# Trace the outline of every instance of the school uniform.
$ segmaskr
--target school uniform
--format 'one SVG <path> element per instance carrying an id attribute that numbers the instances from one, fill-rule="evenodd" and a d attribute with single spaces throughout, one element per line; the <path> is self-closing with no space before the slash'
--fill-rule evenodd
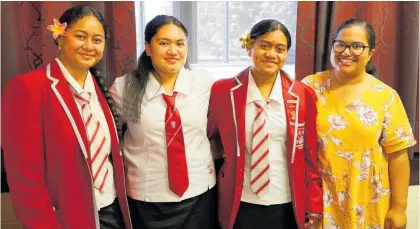
<path id="1" fill-rule="evenodd" d="M 9 81 L 3 93 L 2 126 L 2 136 L 2 147 L 4 151 L 5 162 L 13 208 L 18 219 L 25 228 L 67 228 L 72 229 L 87 228 L 131 228 L 131 223 L 126 195 L 124 172 L 122 156 L 119 150 L 117 135 L 111 112 L 92 75 L 88 72 L 84 88 L 81 88 L 59 60 L 55 59 L 45 67 L 13 78 Z M 96 138 L 89 136 L 89 125 L 85 125 L 84 116 L 88 114 L 92 115 L 98 128 Z M 77 97 L 83 94 L 89 95 L 89 100 L 84 106 Z M 102 215 L 110 208 L 114 209 L 115 214 Z M 102 142 L 101 148 L 92 146 Z M 97 161 L 92 157 L 97 154 Z"/>
<path id="2" fill-rule="evenodd" d="M 124 107 L 123 100 L 125 84 L 128 75 L 117 78 L 110 90 L 111 95 L 123 120 L 128 125 L 124 137 L 124 159 L 127 177 L 127 187 L 134 228 L 209 228 L 213 229 L 216 222 L 216 192 L 212 189 L 216 184 L 214 164 L 209 141 L 206 134 L 208 103 L 209 103 L 210 89 L 213 82 L 212 78 L 202 72 L 182 68 L 179 73 L 172 94 L 166 93 L 151 72 L 149 75 L 149 79 L 142 102 L 140 118 L 136 120 L 131 117 L 124 117 Z M 175 153 L 171 149 L 174 145 L 178 147 Z M 169 137 L 170 129 L 175 132 Z M 167 101 L 172 98 L 172 102 Z"/>
<path id="3" fill-rule="evenodd" d="M 268 99 L 264 101 L 254 81 L 249 67 L 233 78 L 219 80 L 212 87 L 209 111 L 208 128 L 208 138 L 222 144 L 219 154 L 225 161 L 218 174 L 219 201 L 218 216 L 221 227 L 229 229 L 267 228 L 303 228 L 306 214 L 322 214 L 322 200 L 321 177 L 318 170 L 316 153 L 317 149 L 315 116 L 316 118 L 315 95 L 311 89 L 299 82 L 290 80 L 285 72 L 280 71 L 276 78 L 274 85 Z"/>

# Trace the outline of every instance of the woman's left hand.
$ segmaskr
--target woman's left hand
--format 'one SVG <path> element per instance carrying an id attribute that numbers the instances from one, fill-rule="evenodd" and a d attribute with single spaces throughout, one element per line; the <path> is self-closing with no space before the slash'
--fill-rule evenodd
<path id="1" fill-rule="evenodd" d="M 405 229 L 406 227 L 407 222 L 407 218 L 405 209 L 401 209 L 391 208 L 388 212 L 385 219 L 384 229 Z"/>

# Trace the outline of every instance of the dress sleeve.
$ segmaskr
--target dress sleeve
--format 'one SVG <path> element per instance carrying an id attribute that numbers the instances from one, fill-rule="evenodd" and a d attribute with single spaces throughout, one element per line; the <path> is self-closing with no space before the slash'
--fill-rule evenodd
<path id="1" fill-rule="evenodd" d="M 408 120 L 406 112 L 401 100 L 399 96 L 395 90 L 390 91 L 390 97 L 383 107 L 384 112 L 385 111 L 383 124 L 382 131 L 382 135 L 380 141 L 385 153 L 393 153 L 412 146 L 416 144 L 416 140 L 414 138 L 410 124 Z"/>
<path id="2" fill-rule="evenodd" d="M 301 82 L 310 87 L 313 88 L 313 84 L 314 76 L 312 75 L 308 75 L 310 76 L 306 76 L 303 80 L 302 78 Z"/>

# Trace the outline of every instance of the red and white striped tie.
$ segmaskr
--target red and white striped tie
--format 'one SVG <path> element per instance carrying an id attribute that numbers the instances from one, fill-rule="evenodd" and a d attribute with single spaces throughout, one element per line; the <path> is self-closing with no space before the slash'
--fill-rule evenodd
<path id="1" fill-rule="evenodd" d="M 87 133 L 88 138 L 89 152 L 88 157 L 89 155 L 88 162 L 91 170 L 94 183 L 94 186 L 101 191 L 103 188 L 109 173 L 108 169 L 103 166 L 107 160 L 109 155 L 109 151 L 105 149 L 106 141 L 107 141 L 104 134 L 104 131 L 99 122 L 94 116 L 91 111 L 90 104 L 91 93 L 87 92 L 83 92 L 79 94 L 75 94 L 76 99 L 82 107 L 82 111 L 83 119 Z"/>
<path id="2" fill-rule="evenodd" d="M 266 102 L 254 102 L 258 111 L 253 124 L 252 146 L 251 157 L 251 189 L 257 196 L 262 197 L 268 193 L 270 180 L 269 171 L 269 135 L 267 130 L 265 126 L 266 120 L 263 114 L 264 110 L 263 104 Z"/>

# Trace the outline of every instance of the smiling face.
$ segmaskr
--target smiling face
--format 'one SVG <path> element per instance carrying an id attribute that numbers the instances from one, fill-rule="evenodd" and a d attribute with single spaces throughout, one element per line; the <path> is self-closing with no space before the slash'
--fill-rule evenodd
<path id="1" fill-rule="evenodd" d="M 145 43 L 145 50 L 147 55 L 151 58 L 154 69 L 160 74 L 173 74 L 179 72 L 181 68 L 185 65 L 188 51 L 186 34 L 184 32 L 179 26 L 172 24 L 163 25 L 153 37 L 149 43 Z"/>
<path id="2" fill-rule="evenodd" d="M 58 45 L 61 47 L 60 58 L 66 68 L 82 70 L 86 70 L 95 65 L 102 59 L 105 43 L 105 35 L 103 26 L 97 18 L 91 14 L 78 20 L 67 29 L 67 35 L 58 39 Z"/>
<path id="3" fill-rule="evenodd" d="M 360 55 L 358 55 L 363 47 L 361 46 L 368 46 L 369 43 L 366 31 L 362 26 L 355 25 L 343 28 L 338 34 L 333 45 L 341 49 L 346 45 L 352 45 L 353 55 L 349 49 L 351 48 L 346 48 L 342 53 L 334 51 L 334 48 L 331 49 L 331 57 L 330 57 L 332 65 L 335 71 L 337 71 L 344 75 L 349 77 L 353 77 L 362 74 L 364 74 L 367 64 L 371 58 L 375 50 L 368 47 L 365 47 L 363 51 Z"/>
<path id="4" fill-rule="evenodd" d="M 253 62 L 253 70 L 258 73 L 264 75 L 269 76 L 276 75 L 278 71 L 282 68 L 286 60 L 288 52 L 287 47 L 287 39 L 283 32 L 279 30 L 274 31 L 265 33 L 257 38 L 250 49 L 248 49 L 248 55 L 252 58 Z"/>

